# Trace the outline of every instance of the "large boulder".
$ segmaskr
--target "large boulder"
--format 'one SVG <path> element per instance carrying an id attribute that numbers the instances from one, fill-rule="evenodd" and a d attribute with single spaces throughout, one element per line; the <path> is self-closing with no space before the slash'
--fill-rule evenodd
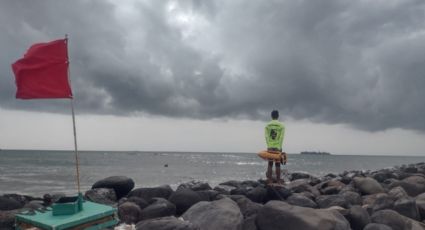
<path id="1" fill-rule="evenodd" d="M 218 192 L 220 194 L 226 195 L 230 195 L 232 191 L 236 189 L 237 187 L 229 185 L 219 185 L 215 187 L 214 186 L 214 190 Z"/>
<path id="2" fill-rule="evenodd" d="M 22 208 L 25 204 L 25 203 L 17 201 L 18 200 L 5 196 L 0 196 L 0 211 L 6 211 L 11 210 L 18 209 Z"/>
<path id="3" fill-rule="evenodd" d="M 188 221 L 192 223 L 196 226 L 203 230 L 216 230 L 220 229 L 231 230 L 241 230 L 243 222 L 243 216 L 237 204 L 232 200 L 228 198 L 224 198 L 216 201 L 209 202 L 203 201 L 198 203 L 193 206 L 182 215 L 183 219 Z"/>
<path id="4" fill-rule="evenodd" d="M 115 190 L 116 195 L 118 199 L 127 195 L 134 187 L 134 182 L 132 179 L 125 176 L 113 176 L 97 181 L 94 185 L 93 183 L 92 189 L 101 188 L 110 188 Z"/>
<path id="5" fill-rule="evenodd" d="M 85 199 L 97 203 L 109 205 L 113 205 L 117 200 L 116 194 L 114 189 L 110 188 L 97 188 L 93 189 L 86 191 L 85 195 Z"/>
<path id="6" fill-rule="evenodd" d="M 312 176 L 307 173 L 301 172 L 294 172 L 290 174 L 290 178 L 291 180 L 306 179 L 310 179 Z"/>
<path id="7" fill-rule="evenodd" d="M 159 218 L 140 221 L 135 227 L 136 230 L 197 230 L 199 229 L 195 227 L 190 222 L 184 221 L 173 216 L 166 216 L 168 217 L 163 217 Z"/>
<path id="8" fill-rule="evenodd" d="M 357 193 L 352 191 L 344 191 L 338 194 L 340 195 L 347 201 L 349 206 L 354 205 L 360 205 L 362 204 L 362 200 L 361 196 Z"/>
<path id="9" fill-rule="evenodd" d="M 354 177 L 353 180 L 355 187 L 359 189 L 359 191 L 363 194 L 372 194 L 385 192 L 382 186 L 374 179 L 369 177 Z"/>
<path id="10" fill-rule="evenodd" d="M 161 198 L 168 199 L 171 195 L 173 192 L 172 188 L 168 185 L 162 185 L 162 186 L 147 188 L 140 188 L 132 190 L 128 195 L 128 197 L 130 197 L 135 196 L 143 199 L 149 202 L 152 198 Z"/>
<path id="11" fill-rule="evenodd" d="M 416 204 L 420 215 L 421 217 L 421 219 L 425 219 L 425 193 L 421 193 L 423 194 L 418 195 L 415 199 Z"/>
<path id="12" fill-rule="evenodd" d="M 201 201 L 202 200 L 199 194 L 193 190 L 189 189 L 180 188 L 169 197 L 169 201 L 175 205 L 176 207 L 176 213 L 177 215 L 181 215 L 193 205 Z"/>
<path id="13" fill-rule="evenodd" d="M 378 193 L 377 195 L 376 193 L 376 198 L 374 201 L 369 207 L 371 207 L 372 211 L 375 212 L 380 210 L 389 209 L 393 209 L 395 200 L 392 197 L 385 193 Z"/>
<path id="14" fill-rule="evenodd" d="M 396 201 L 395 200 L 394 206 L 394 210 L 398 212 L 398 213 L 402 215 L 418 221 L 420 220 L 420 216 L 419 211 L 416 204 L 415 200 L 412 198 L 403 198 Z"/>
<path id="15" fill-rule="evenodd" d="M 288 188 L 281 186 L 268 186 L 266 187 L 267 191 L 267 196 L 265 200 L 265 202 L 272 200 L 284 200 L 292 194 L 291 190 L 288 189 Z"/>
<path id="16" fill-rule="evenodd" d="M 309 192 L 315 195 L 316 196 L 320 195 L 320 191 L 316 188 L 312 186 L 309 184 L 309 180 L 305 179 L 297 179 L 299 180 L 290 181 L 292 182 L 284 187 L 288 188 L 291 192 L 296 193 Z"/>
<path id="17" fill-rule="evenodd" d="M 405 190 L 400 186 L 396 186 L 398 187 L 394 187 L 388 191 L 388 195 L 392 197 L 396 200 L 402 199 L 403 198 L 407 198 L 409 197 Z"/>
<path id="18" fill-rule="evenodd" d="M 414 197 L 420 194 L 425 192 L 425 178 L 422 176 L 414 175 L 416 176 L 411 176 L 404 179 L 400 181 L 396 181 L 391 184 L 390 186 L 391 188 L 395 187 L 400 186 L 405 190 L 408 195 Z"/>
<path id="19" fill-rule="evenodd" d="M 152 198 L 151 203 L 151 204 L 142 210 L 142 215 L 141 219 L 143 220 L 162 217 L 168 216 L 172 216 L 176 214 L 176 206 L 172 203 L 165 199 L 161 198 Z"/>
<path id="20" fill-rule="evenodd" d="M 246 194 L 245 194 L 247 198 L 249 198 L 251 201 L 259 203 L 263 203 L 265 200 L 267 196 L 267 189 L 266 189 L 262 187 L 258 186 L 250 190 L 248 190 Z"/>
<path id="21" fill-rule="evenodd" d="M 290 204 L 293 205 L 302 207 L 317 208 L 318 206 L 315 202 L 304 195 L 297 193 L 293 193 L 292 195 L 288 197 L 286 201 Z"/>
<path id="22" fill-rule="evenodd" d="M 245 219 L 249 217 L 254 216 L 256 215 L 259 209 L 263 207 L 263 205 L 252 201 L 245 196 L 241 195 L 232 195 L 228 198 L 230 198 L 237 203 L 242 214 Z"/>
<path id="23" fill-rule="evenodd" d="M 389 226 L 394 230 L 421 230 L 425 229 L 425 225 L 424 224 L 403 216 L 393 210 L 385 209 L 387 210 L 381 210 L 374 213 L 371 217 L 371 221 L 372 223 L 376 223 L 383 224 Z"/>
<path id="24" fill-rule="evenodd" d="M 279 230 L 283 229 L 288 230 L 345 230 L 350 229 L 350 225 L 344 217 L 338 211 L 334 210 L 316 209 L 294 206 L 282 201 L 269 201 L 258 213 L 256 222 L 259 230 Z"/>
<path id="25" fill-rule="evenodd" d="M 4 211 L 0 211 L 0 229 L 3 230 L 14 230 L 15 228 L 15 218 L 16 214 L 18 214 L 20 210 L 18 209 L 14 209 L 16 210 Z"/>
<path id="26" fill-rule="evenodd" d="M 142 211 L 138 205 L 132 202 L 125 202 L 118 206 L 118 213 L 119 219 L 123 222 L 127 224 L 134 224 L 141 220 L 142 212 Z"/>
<path id="27" fill-rule="evenodd" d="M 351 228 L 353 230 L 363 230 L 363 229 L 366 225 L 370 223 L 370 217 L 367 211 L 360 206 L 359 205 L 355 205 L 351 207 L 350 207 L 348 215 L 346 215 L 347 220 L 350 222 Z"/>

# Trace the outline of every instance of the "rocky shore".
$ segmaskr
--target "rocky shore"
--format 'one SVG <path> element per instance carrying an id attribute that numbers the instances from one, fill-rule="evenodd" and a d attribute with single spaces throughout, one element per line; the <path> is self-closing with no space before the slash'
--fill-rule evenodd
<path id="1" fill-rule="evenodd" d="M 154 230 L 284 230 L 343 230 L 347 229 L 360 230 L 408 230 L 425 229 L 425 162 L 374 171 L 346 171 L 337 175 L 329 174 L 321 178 L 304 173 L 294 172 L 289 174 L 289 180 L 283 187 L 266 185 L 263 180 L 253 181 L 226 181 L 212 188 L 207 182 L 193 181 L 179 185 L 175 191 L 169 185 L 134 188 L 134 181 L 130 178 L 123 176 L 108 177 L 93 184 L 92 189 L 85 192 L 85 199 L 117 207 L 121 229 Z M 59 194 L 47 194 L 40 198 L 14 194 L 5 194 L 0 197 L 0 229 L 14 229 L 14 216 L 21 211 L 31 209 L 39 209 L 49 205 L 63 195 Z"/>

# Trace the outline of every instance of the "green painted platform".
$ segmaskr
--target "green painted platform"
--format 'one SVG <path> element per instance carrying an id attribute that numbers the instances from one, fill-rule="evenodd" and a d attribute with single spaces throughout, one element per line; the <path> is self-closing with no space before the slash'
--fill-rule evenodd
<path id="1" fill-rule="evenodd" d="M 101 229 L 112 226 L 118 223 L 116 216 L 116 209 L 112 207 L 87 201 L 83 201 L 83 208 L 80 212 L 70 215 L 65 215 L 53 216 L 51 210 L 43 212 L 36 211 L 35 215 L 16 214 L 16 229 L 21 230 L 32 227 L 36 227 L 45 230 L 54 230 L 77 229 L 93 230 L 97 229 Z"/>

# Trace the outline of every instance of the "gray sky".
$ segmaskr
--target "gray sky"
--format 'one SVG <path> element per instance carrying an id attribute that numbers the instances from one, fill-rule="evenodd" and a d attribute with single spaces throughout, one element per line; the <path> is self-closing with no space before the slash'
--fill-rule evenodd
<path id="1" fill-rule="evenodd" d="M 0 2 L 0 107 L 0 148 L 72 148 L 72 135 L 70 131 L 69 104 L 66 100 L 18 100 L 14 98 L 16 89 L 10 64 L 20 57 L 32 43 L 55 40 L 69 33 L 72 87 L 76 98 L 77 122 L 80 146 L 84 149 L 212 151 L 234 151 L 255 152 L 264 147 L 263 127 L 272 109 L 278 109 L 287 126 L 285 145 L 288 152 L 319 150 L 345 154 L 425 154 L 425 23 L 425 2 L 418 0 L 372 0 L 350 1 L 340 0 L 292 1 L 201 1 L 79 1 L 27 1 L 5 0 Z"/>

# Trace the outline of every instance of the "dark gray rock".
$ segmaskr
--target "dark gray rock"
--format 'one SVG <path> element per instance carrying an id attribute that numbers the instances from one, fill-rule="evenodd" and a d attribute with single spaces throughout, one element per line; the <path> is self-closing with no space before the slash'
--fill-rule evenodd
<path id="1" fill-rule="evenodd" d="M 317 208 L 318 206 L 314 201 L 303 195 L 298 193 L 293 193 L 292 195 L 288 197 L 286 201 L 290 204 L 293 205 L 302 207 Z"/>
<path id="2" fill-rule="evenodd" d="M 425 193 L 423 193 L 419 195 L 415 198 L 416 205 L 418 209 L 419 213 L 421 217 L 421 219 L 425 219 Z"/>
<path id="3" fill-rule="evenodd" d="M 258 186 L 250 190 L 246 193 L 246 197 L 250 199 L 251 201 L 259 203 L 263 203 L 266 199 L 267 195 L 267 189 L 266 189 L 262 187 Z"/>
<path id="4" fill-rule="evenodd" d="M 293 180 L 290 184 L 284 186 L 292 192 L 295 193 L 310 192 L 316 196 L 319 196 L 320 194 L 319 190 L 316 188 L 310 185 L 308 180 L 304 179 Z"/>
<path id="5" fill-rule="evenodd" d="M 235 186 L 225 185 L 219 185 L 215 187 L 214 188 L 215 191 L 219 192 L 219 194 L 228 195 L 230 195 L 232 190 L 236 189 L 236 187 Z"/>
<path id="6" fill-rule="evenodd" d="M 367 224 L 363 230 L 393 230 L 392 228 L 387 225 L 374 223 L 369 223 L 368 226 Z"/>
<path id="7" fill-rule="evenodd" d="M 393 209 L 395 200 L 387 194 L 383 193 L 378 193 L 380 194 L 377 194 L 376 198 L 372 204 L 369 206 L 371 207 L 373 212 L 386 209 Z"/>
<path id="8" fill-rule="evenodd" d="M 136 230 L 199 230 L 199 228 L 197 228 L 190 223 L 186 221 L 180 220 L 173 216 L 166 216 L 168 217 L 164 217 L 153 219 L 145 220 L 141 221 L 135 226 Z"/>
<path id="9" fill-rule="evenodd" d="M 339 192 L 347 185 L 336 179 L 331 179 L 333 180 L 326 181 L 316 185 L 316 188 L 319 189 L 320 192 L 325 195 L 330 195 L 339 193 Z"/>
<path id="10" fill-rule="evenodd" d="M 85 195 L 85 199 L 96 203 L 104 204 L 109 205 L 114 205 L 112 204 L 116 203 L 117 199 L 115 192 L 115 190 L 111 188 L 96 188 L 94 189 L 93 189 L 86 191 Z"/>
<path id="11" fill-rule="evenodd" d="M 127 199 L 127 201 L 132 202 L 138 205 L 142 210 L 148 206 L 149 206 L 149 203 L 143 199 L 138 197 L 137 197 L 133 196 L 135 197 L 124 198 L 122 199 Z"/>
<path id="12" fill-rule="evenodd" d="M 360 206 L 356 205 L 353 205 L 349 210 L 349 211 L 348 215 L 345 216 L 350 223 L 352 230 L 362 230 L 365 226 L 371 222 L 370 217 L 367 211 Z"/>
<path id="13" fill-rule="evenodd" d="M 177 215 L 181 215 L 193 205 L 201 201 L 202 201 L 200 195 L 196 192 L 190 189 L 180 188 L 169 197 L 169 201 L 175 205 L 176 207 L 176 213 Z"/>
<path id="14" fill-rule="evenodd" d="M 210 201 L 217 200 L 217 196 L 219 195 L 219 192 L 215 190 L 205 190 L 201 191 L 196 191 L 200 197 L 202 201 Z"/>
<path id="15" fill-rule="evenodd" d="M 228 197 L 230 198 L 236 202 L 244 218 L 248 218 L 248 217 L 256 215 L 259 209 L 263 207 L 263 205 L 252 201 L 246 197 L 242 195 L 232 195 Z"/>
<path id="16" fill-rule="evenodd" d="M 142 211 L 138 205 L 132 202 L 125 202 L 118 206 L 118 213 L 119 219 L 123 222 L 127 224 L 134 224 L 141 220 Z"/>
<path id="17" fill-rule="evenodd" d="M 195 181 L 189 181 L 191 182 L 184 183 L 179 185 L 177 189 L 177 190 L 184 189 L 189 189 L 195 191 L 199 191 L 210 190 L 212 189 L 208 183 L 207 182 Z"/>
<path id="18" fill-rule="evenodd" d="M 11 210 L 18 209 L 22 208 L 25 204 L 24 202 L 20 202 L 15 199 L 11 198 L 13 197 L 8 197 L 4 195 L 5 196 L 0 196 L 0 210 L 5 211 Z"/>
<path id="19" fill-rule="evenodd" d="M 176 214 L 176 207 L 174 204 L 163 198 L 152 198 L 151 203 L 151 204 L 142 210 L 142 215 L 141 219 L 143 220 L 162 217 L 168 216 L 172 216 Z"/>
<path id="20" fill-rule="evenodd" d="M 243 222 L 243 216 L 237 204 L 232 200 L 228 198 L 225 198 L 220 200 L 209 202 L 204 202 L 206 201 L 199 202 L 193 206 L 182 215 L 183 219 L 188 221 L 203 230 L 216 230 L 220 229 L 231 230 L 241 230 Z"/>
<path id="21" fill-rule="evenodd" d="M 272 200 L 284 200 L 292 194 L 292 193 L 288 188 L 281 186 L 268 186 L 266 187 L 267 191 L 267 197 L 265 198 L 265 202 Z"/>
<path id="22" fill-rule="evenodd" d="M 395 201 L 394 206 L 394 210 L 398 212 L 398 213 L 402 215 L 418 221 L 420 220 L 420 215 L 414 199 L 412 198 L 402 198 L 400 199 Z"/>
<path id="23" fill-rule="evenodd" d="M 338 194 L 340 195 L 347 201 L 348 205 L 348 206 L 357 205 L 361 205 L 362 203 L 362 199 L 360 195 L 358 193 L 350 191 L 345 191 Z"/>
<path id="24" fill-rule="evenodd" d="M 386 180 L 391 178 L 395 178 L 394 174 L 390 171 L 378 171 L 378 172 L 373 174 L 373 179 L 374 179 L 380 183 L 384 182 Z"/>
<path id="25" fill-rule="evenodd" d="M 128 197 L 136 196 L 145 200 L 149 203 L 152 198 L 161 198 L 168 199 L 171 195 L 173 192 L 172 188 L 168 185 L 164 185 L 162 186 L 147 188 L 140 188 L 132 190 L 128 195 Z"/>
<path id="26" fill-rule="evenodd" d="M 242 182 L 241 181 L 231 180 L 229 181 L 223 182 L 218 185 L 222 185 L 231 186 L 237 188 L 242 186 Z"/>
<path id="27" fill-rule="evenodd" d="M 44 204 L 44 202 L 40 200 L 34 200 L 32 201 L 31 201 L 24 205 L 23 209 L 28 209 L 32 210 L 41 209 L 45 207 Z"/>
<path id="28" fill-rule="evenodd" d="M 258 213 L 256 222 L 258 230 L 279 230 L 283 229 L 288 230 L 345 230 L 350 229 L 350 225 L 347 221 L 339 212 L 334 210 L 316 209 L 294 206 L 282 201 L 269 201 Z"/>
<path id="29" fill-rule="evenodd" d="M 291 181 L 301 179 L 310 179 L 312 176 L 306 173 L 300 172 L 294 172 L 290 174 L 290 179 Z"/>
<path id="30" fill-rule="evenodd" d="M 318 204 L 319 208 L 328 208 L 334 206 L 339 206 L 344 208 L 348 208 L 349 205 L 347 201 L 342 195 L 322 195 L 317 197 L 316 198 L 316 203 Z"/>
<path id="31" fill-rule="evenodd" d="M 242 230 L 257 230 L 256 223 L 256 216 L 258 215 L 254 215 L 244 219 L 242 225 Z"/>
<path id="32" fill-rule="evenodd" d="M 106 178 L 96 182 L 97 183 L 93 184 L 92 189 L 101 188 L 109 188 L 114 189 L 116 194 L 118 200 L 119 199 L 127 195 L 134 187 L 134 182 L 132 179 L 125 176 L 112 176 L 107 178 Z"/>
<path id="33" fill-rule="evenodd" d="M 369 177 L 354 177 L 353 180 L 355 187 L 359 189 L 359 191 L 363 194 L 372 194 L 385 192 L 382 186 L 374 179 Z"/>
<path id="34" fill-rule="evenodd" d="M 399 214 L 392 210 L 387 210 L 381 210 L 374 213 L 371 217 L 371 222 L 376 223 L 383 224 L 389 226 L 391 226 L 392 229 L 397 230 L 402 230 L 411 229 L 411 223 L 409 222 Z"/>

